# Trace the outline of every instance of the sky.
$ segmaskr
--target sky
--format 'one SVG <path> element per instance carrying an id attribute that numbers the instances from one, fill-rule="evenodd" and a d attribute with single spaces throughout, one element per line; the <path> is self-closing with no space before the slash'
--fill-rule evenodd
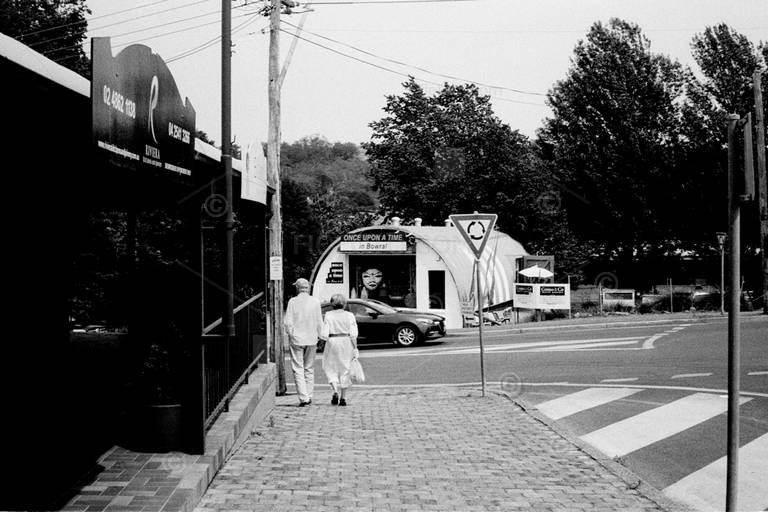
<path id="1" fill-rule="evenodd" d="M 768 40 L 768 0 L 426 0 L 321 0 L 310 7 L 281 92 L 281 140 L 291 143 L 303 137 L 320 136 L 330 141 L 362 143 L 371 139 L 370 123 L 381 118 L 387 95 L 401 94 L 408 75 L 414 75 L 429 95 L 435 93 L 445 83 L 477 82 L 482 93 L 491 96 L 494 113 L 506 124 L 531 138 L 550 114 L 544 96 L 554 83 L 567 75 L 575 45 L 583 39 L 593 23 L 616 17 L 638 24 L 651 42 L 651 50 L 697 69 L 689 51 L 692 37 L 709 26 L 724 22 L 756 43 Z M 112 37 L 113 54 L 132 43 L 144 43 L 167 62 L 183 97 L 188 97 L 196 110 L 197 126 L 219 144 L 221 129 L 221 0 L 87 0 L 92 13 L 88 18 L 89 37 Z M 256 14 L 262 2 L 254 0 L 233 0 L 232 18 L 234 53 L 232 59 L 232 135 L 240 146 L 267 140 L 268 18 Z M 281 60 L 284 64 L 297 26 L 304 14 L 282 15 L 284 31 L 281 35 Z"/>

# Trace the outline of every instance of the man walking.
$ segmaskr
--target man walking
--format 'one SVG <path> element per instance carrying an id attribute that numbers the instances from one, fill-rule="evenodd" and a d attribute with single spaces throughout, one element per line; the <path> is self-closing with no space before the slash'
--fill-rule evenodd
<path id="1" fill-rule="evenodd" d="M 304 407 L 311 403 L 314 385 L 314 363 L 317 347 L 317 343 L 322 331 L 323 322 L 321 308 L 318 299 L 309 295 L 309 281 L 303 278 L 298 278 L 294 284 L 298 295 L 289 300 L 284 320 L 285 331 L 288 336 L 290 346 L 291 362 L 299 400 L 299 406 Z"/>

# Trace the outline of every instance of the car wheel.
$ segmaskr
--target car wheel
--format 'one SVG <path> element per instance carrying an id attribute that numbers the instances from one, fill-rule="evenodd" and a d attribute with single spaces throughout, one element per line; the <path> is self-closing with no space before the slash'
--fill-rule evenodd
<path id="1" fill-rule="evenodd" d="M 394 335 L 394 339 L 395 343 L 401 346 L 409 346 L 417 344 L 420 340 L 420 336 L 417 330 L 413 326 L 409 325 L 400 325 L 395 331 Z"/>

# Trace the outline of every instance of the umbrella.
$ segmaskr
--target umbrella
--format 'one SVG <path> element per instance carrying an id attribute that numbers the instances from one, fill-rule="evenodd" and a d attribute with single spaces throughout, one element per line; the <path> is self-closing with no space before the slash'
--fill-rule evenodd
<path id="1" fill-rule="evenodd" d="M 533 265 L 524 269 L 518 272 L 523 276 L 531 278 L 549 278 L 553 276 L 553 273 L 550 271 L 537 265 Z"/>

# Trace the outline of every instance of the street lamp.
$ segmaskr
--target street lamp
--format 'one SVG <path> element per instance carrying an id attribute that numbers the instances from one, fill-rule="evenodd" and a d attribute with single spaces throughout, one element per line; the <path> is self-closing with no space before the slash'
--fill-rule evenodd
<path id="1" fill-rule="evenodd" d="M 727 234 L 724 232 L 716 232 L 717 239 L 721 258 L 721 269 L 720 292 L 720 312 L 722 316 L 724 313 L 724 246 Z"/>

